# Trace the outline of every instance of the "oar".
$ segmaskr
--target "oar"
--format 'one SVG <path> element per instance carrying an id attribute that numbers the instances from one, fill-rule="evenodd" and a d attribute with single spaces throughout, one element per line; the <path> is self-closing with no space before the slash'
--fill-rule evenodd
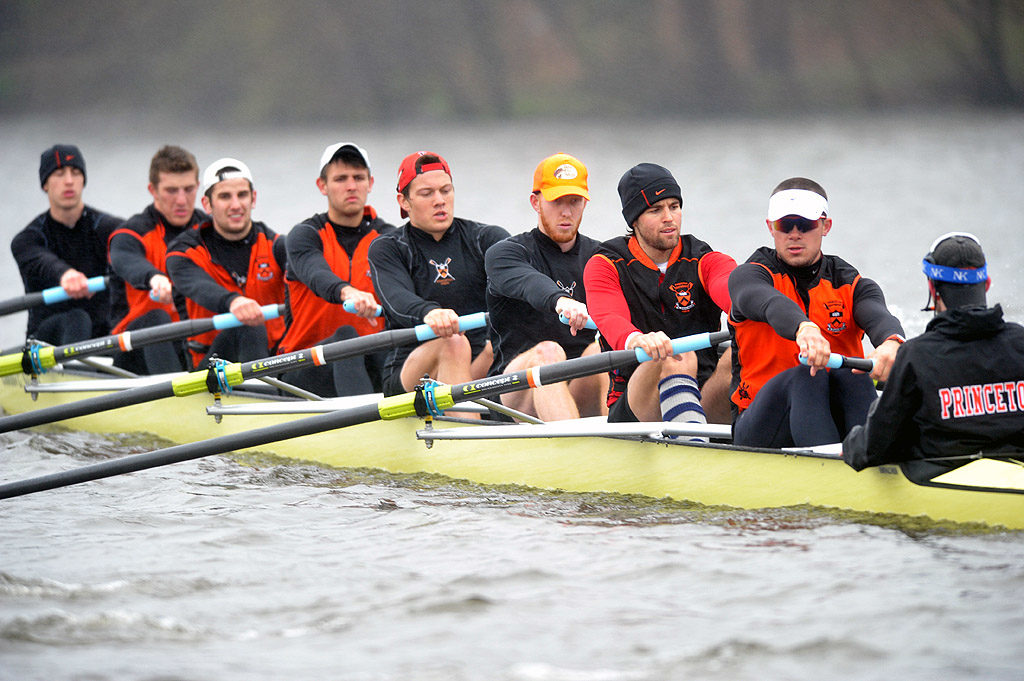
<path id="1" fill-rule="evenodd" d="M 458 402 L 491 397 L 504 393 L 565 381 L 580 377 L 635 365 L 650 359 L 641 349 L 605 352 L 456 385 L 437 385 L 370 403 L 272 426 L 107 461 L 61 472 L 0 485 L 0 499 L 8 498 L 195 459 L 359 424 L 438 412 L 452 407 Z M 727 330 L 711 334 L 705 333 L 673 339 L 673 351 L 677 354 L 708 348 L 729 338 Z"/>
<path id="2" fill-rule="evenodd" d="M 182 374 L 174 378 L 163 382 L 23 413 L 0 417 L 0 433 L 41 425 L 76 417 L 176 396 L 184 396 L 205 392 L 229 392 L 231 388 L 251 378 L 260 378 L 265 375 L 273 376 L 283 372 L 308 366 L 318 366 L 334 361 L 383 349 L 431 339 L 436 336 L 427 324 L 422 324 L 417 327 L 385 331 L 244 363 L 222 363 L 209 369 Z M 486 313 L 475 313 L 458 318 L 460 331 L 487 326 Z"/>
<path id="3" fill-rule="evenodd" d="M 592 318 L 588 318 L 588 321 L 584 325 L 583 329 L 594 330 L 598 329 L 595 323 Z M 570 319 L 563 314 L 559 314 L 559 321 L 565 325 L 569 325 Z"/>
<path id="4" fill-rule="evenodd" d="M 343 309 L 347 312 L 355 314 L 355 306 L 353 302 L 349 300 L 343 301 Z M 374 316 L 382 316 L 383 312 L 381 305 L 377 305 Z"/>
<path id="5" fill-rule="evenodd" d="M 67 359 L 73 359 L 120 350 L 125 352 L 148 345 L 185 338 L 210 331 L 236 327 L 242 324 L 232 313 L 223 313 L 211 317 L 185 320 L 98 338 L 61 346 L 33 346 L 23 352 L 0 356 L 0 377 L 19 373 L 34 374 L 42 373 Z M 266 320 L 279 317 L 284 311 L 284 305 L 266 305 L 261 308 Z"/>
<path id="6" fill-rule="evenodd" d="M 849 368 L 867 372 L 874 370 L 874 360 L 865 358 L 850 357 L 835 353 L 831 353 L 829 359 L 826 364 L 827 368 Z M 799 357 L 801 364 L 807 365 L 808 362 L 806 357 Z"/>
<path id="7" fill-rule="evenodd" d="M 0 301 L 0 316 L 6 315 L 32 308 L 42 304 L 52 304 L 67 301 L 70 297 L 61 286 L 55 286 L 47 289 L 4 301 Z M 108 279 L 102 276 L 98 276 L 87 279 L 88 290 L 92 292 L 102 291 L 107 287 Z"/>

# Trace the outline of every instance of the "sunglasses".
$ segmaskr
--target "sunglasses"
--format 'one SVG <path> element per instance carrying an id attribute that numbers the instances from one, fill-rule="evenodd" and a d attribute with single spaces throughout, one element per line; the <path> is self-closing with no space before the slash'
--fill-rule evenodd
<path id="1" fill-rule="evenodd" d="M 773 229 L 779 232 L 789 234 L 795 227 L 802 233 L 807 233 L 812 231 L 818 227 L 818 220 L 811 220 L 801 217 L 797 217 L 787 216 L 772 222 Z"/>

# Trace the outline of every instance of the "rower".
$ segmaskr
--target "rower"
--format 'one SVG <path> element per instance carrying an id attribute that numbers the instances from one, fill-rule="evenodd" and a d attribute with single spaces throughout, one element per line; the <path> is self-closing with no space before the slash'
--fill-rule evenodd
<path id="1" fill-rule="evenodd" d="M 454 217 L 454 186 L 449 165 L 440 155 L 425 150 L 407 155 L 400 164 L 396 196 L 402 215 L 409 220 L 396 231 L 378 238 L 371 244 L 369 255 L 372 276 L 389 329 L 408 328 L 425 322 L 438 337 L 414 348 L 398 347 L 390 352 L 384 371 L 383 391 L 385 395 L 401 394 L 414 389 L 424 375 L 443 383 L 456 384 L 486 375 L 493 356 L 485 328 L 462 334 L 458 332 L 457 318 L 461 315 L 482 311 L 486 308 L 484 256 L 487 248 L 510 235 L 504 228 Z"/>
<path id="2" fill-rule="evenodd" d="M 252 221 L 252 210 L 256 197 L 250 170 L 243 162 L 232 158 L 222 158 L 211 164 L 203 173 L 203 205 L 211 219 L 183 233 L 169 245 L 166 263 L 174 288 L 185 297 L 185 305 L 189 318 L 209 317 L 219 313 L 231 312 L 243 325 L 235 328 L 204 333 L 189 340 L 189 354 L 194 367 L 205 368 L 212 356 L 234 362 L 252 361 L 271 354 L 285 331 L 284 321 L 278 317 L 265 322 L 261 306 L 285 303 L 284 272 L 287 258 L 284 240 L 263 223 Z"/>
<path id="3" fill-rule="evenodd" d="M 530 203 L 539 220 L 533 230 L 504 239 L 488 249 L 485 259 L 487 278 L 487 299 L 494 356 L 489 375 L 496 375 L 597 353 L 600 349 L 592 331 L 584 330 L 589 318 L 583 281 L 584 266 L 601 244 L 578 231 L 589 198 L 587 168 L 575 157 L 561 153 L 545 158 L 535 169 Z M 569 381 L 505 394 L 499 398 L 506 406 L 547 421 L 602 415 L 608 411 L 603 402 L 608 380 L 603 373 Z M 558 321 L 561 315 L 568 324 Z"/>
<path id="4" fill-rule="evenodd" d="M 922 335 L 907 341 L 898 352 L 883 392 L 871 408 L 865 426 L 855 426 L 843 441 L 843 459 L 856 470 L 875 465 L 921 459 L 945 459 L 934 464 L 954 467 L 968 462 L 979 451 L 992 456 L 1005 451 L 1019 456 L 1024 449 L 1024 326 L 1004 321 L 1001 306 L 987 307 L 987 291 L 990 285 L 985 254 L 976 236 L 954 231 L 936 238 L 922 264 L 929 288 L 929 304 L 924 308 L 935 312 Z"/>
<path id="5" fill-rule="evenodd" d="M 151 158 L 148 189 L 153 201 L 144 211 L 131 217 L 110 236 L 109 257 L 113 273 L 111 283 L 111 318 L 115 334 L 171 323 L 181 318 L 172 298 L 172 287 L 166 265 L 167 247 L 178 235 L 208 220 L 209 216 L 195 206 L 199 185 L 199 169 L 195 156 L 181 147 L 166 144 Z M 184 346 L 179 343 L 166 342 L 115 355 L 115 365 L 138 374 L 157 374 L 185 370 Z"/>
<path id="6" fill-rule="evenodd" d="M 733 305 L 730 317 L 734 357 L 732 382 L 733 438 L 736 445 L 777 448 L 838 443 L 855 425 L 862 424 L 877 393 L 871 379 L 885 380 L 904 336 L 901 324 L 887 309 L 880 287 L 842 259 L 821 253 L 822 240 L 832 228 L 826 191 L 813 180 L 798 177 L 785 180 L 770 193 L 766 224 L 775 246 L 759 248 L 729 276 L 729 290 Z M 850 369 L 824 369 L 832 353 L 864 358 L 862 340 L 866 332 L 875 348 L 871 355 L 875 368 L 869 375 Z"/>
<path id="7" fill-rule="evenodd" d="M 123 220 L 84 204 L 83 193 L 87 178 L 84 157 L 76 145 L 57 144 L 41 153 L 39 176 L 42 189 L 47 194 L 49 209 L 38 216 L 12 239 L 11 248 L 27 294 L 60 286 L 71 300 L 29 308 L 26 337 L 56 345 L 69 344 L 107 334 L 109 330 L 109 296 L 106 290 L 94 291 L 87 279 L 107 275 L 107 239 Z"/>
<path id="8" fill-rule="evenodd" d="M 661 421 L 704 422 L 726 420 L 729 351 L 720 357 L 715 347 L 674 357 L 670 337 L 720 330 L 722 313 L 730 308 L 726 281 L 736 262 L 690 234 L 682 234 L 682 190 L 669 170 L 657 164 L 641 163 L 628 170 L 619 180 L 618 189 L 627 230 L 625 235 L 604 242 L 599 252 L 588 261 L 584 274 L 589 308 L 600 332 L 601 345 L 605 350 L 640 349 L 656 360 L 630 369 L 612 371 L 608 396 L 609 422 Z"/>
<path id="9" fill-rule="evenodd" d="M 369 274 L 368 251 L 373 239 L 396 228 L 381 218 L 366 201 L 374 183 L 366 150 L 354 143 L 342 142 L 329 145 L 321 154 L 316 187 L 327 199 L 328 209 L 297 224 L 287 235 L 288 265 L 286 276 L 289 300 L 290 322 L 278 350 L 281 354 L 374 333 L 384 328 L 383 320 L 378 318 L 379 306 Z M 329 367 L 311 367 L 290 372 L 282 376 L 286 381 L 325 397 L 363 394 L 381 391 L 381 372 L 387 352 L 372 352 L 332 363 Z M 345 311 L 344 304 L 352 306 L 352 313 Z"/>

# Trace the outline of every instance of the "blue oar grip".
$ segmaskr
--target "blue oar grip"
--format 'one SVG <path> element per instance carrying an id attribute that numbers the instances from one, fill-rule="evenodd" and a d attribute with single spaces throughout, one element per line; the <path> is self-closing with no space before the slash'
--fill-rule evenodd
<path id="1" fill-rule="evenodd" d="M 705 349 L 711 346 L 710 333 L 705 332 L 688 336 L 672 339 L 672 344 L 673 354 L 677 355 L 692 351 Z M 642 348 L 635 348 L 635 352 L 638 362 L 650 361 L 652 359 Z"/>
<path id="2" fill-rule="evenodd" d="M 585 323 L 583 328 L 592 330 L 596 330 L 597 328 L 592 318 Z M 569 322 L 568 318 L 560 314 L 558 319 L 564 324 L 568 326 Z"/>
<path id="3" fill-rule="evenodd" d="M 65 301 L 71 299 L 61 286 L 57 286 L 46 289 L 41 292 L 44 304 L 51 304 Z M 98 276 L 87 279 L 87 287 L 90 292 L 96 292 L 103 291 L 106 287 L 106 281 L 104 276 Z"/>
<path id="4" fill-rule="evenodd" d="M 827 368 L 836 369 L 846 367 L 856 368 L 866 371 L 871 371 L 875 364 L 873 359 L 859 358 L 850 358 L 840 354 L 835 353 L 831 353 L 826 365 Z M 801 356 L 799 360 L 801 364 L 808 365 L 807 357 Z"/>
<path id="5" fill-rule="evenodd" d="M 459 331 L 461 332 L 484 327 L 487 323 L 487 318 L 486 313 L 482 312 L 459 316 Z M 437 337 L 428 324 L 420 324 L 415 327 L 417 341 L 426 341 Z"/>
<path id="6" fill-rule="evenodd" d="M 231 313 L 223 313 L 214 316 L 213 319 L 214 328 L 220 330 L 238 327 L 243 324 Z M 273 319 L 280 316 L 280 306 L 277 304 L 269 304 L 261 307 L 262 312 L 265 320 Z"/>
<path id="7" fill-rule="evenodd" d="M 342 305 L 344 310 L 349 313 L 355 313 L 355 307 L 351 300 L 345 300 Z M 380 317 L 383 313 L 381 305 L 377 305 L 375 313 L 375 316 Z"/>

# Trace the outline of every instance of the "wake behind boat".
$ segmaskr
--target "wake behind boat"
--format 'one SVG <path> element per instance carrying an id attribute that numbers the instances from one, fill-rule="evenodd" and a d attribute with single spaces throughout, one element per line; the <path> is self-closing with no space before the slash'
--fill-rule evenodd
<path id="1" fill-rule="evenodd" d="M 610 424 L 598 419 L 530 425 L 469 425 L 430 418 L 404 417 L 356 424 L 344 428 L 282 440 L 251 448 L 287 459 L 343 468 L 373 468 L 395 473 L 429 473 L 486 484 L 507 484 L 580 492 L 612 492 L 751 509 L 807 505 L 861 512 L 922 516 L 935 520 L 1024 530 L 1024 466 L 1014 461 L 982 459 L 913 483 L 901 466 L 883 466 L 856 473 L 839 459 L 838 446 L 795 450 L 746 449 L 728 444 L 728 428 L 714 425 L 695 429 L 670 423 Z M 146 432 L 175 443 L 195 443 L 362 405 L 375 405 L 379 395 L 320 401 L 294 401 L 249 391 L 244 384 L 228 395 L 197 394 L 100 412 L 63 421 L 66 427 L 102 434 Z M 60 369 L 34 378 L 23 375 L 4 376 L 0 388 L 0 404 L 7 413 L 20 413 L 138 386 L 155 379 L 117 379 L 90 372 Z M 712 437 L 710 445 L 686 441 L 697 434 Z"/>

